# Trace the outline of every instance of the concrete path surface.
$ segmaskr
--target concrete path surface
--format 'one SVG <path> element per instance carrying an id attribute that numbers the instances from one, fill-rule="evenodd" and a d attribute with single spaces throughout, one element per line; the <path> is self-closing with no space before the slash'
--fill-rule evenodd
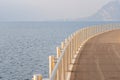
<path id="1" fill-rule="evenodd" d="M 79 52 L 79 56 L 78 56 L 73 68 L 72 73 L 71 80 L 120 80 L 120 30 L 115 30 L 107 32 L 106 32 L 95 37 L 94 37 L 86 42 L 86 43 L 83 47 L 81 51 Z"/>

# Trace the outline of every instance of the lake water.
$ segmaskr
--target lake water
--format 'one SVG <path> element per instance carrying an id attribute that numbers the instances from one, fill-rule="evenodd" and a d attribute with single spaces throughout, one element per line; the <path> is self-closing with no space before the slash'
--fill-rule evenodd
<path id="1" fill-rule="evenodd" d="M 56 54 L 55 49 L 56 51 L 56 46 L 60 45 L 61 42 L 72 33 L 78 29 L 82 27 L 83 27 L 95 24 L 107 23 L 109 22 L 0 22 L 0 80 L 31 80 L 33 74 L 42 74 L 44 78 L 47 78 L 48 76 L 48 56 L 50 55 L 54 55 Z"/>

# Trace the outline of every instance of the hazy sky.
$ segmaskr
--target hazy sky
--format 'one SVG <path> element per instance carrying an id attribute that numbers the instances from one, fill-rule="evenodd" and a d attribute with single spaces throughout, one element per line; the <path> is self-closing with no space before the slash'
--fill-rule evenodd
<path id="1" fill-rule="evenodd" d="M 69 19 L 75 19 L 77 18 L 89 16 L 94 13 L 98 10 L 104 5 L 110 1 L 112 0 L 0 0 L 0 21 L 41 21 L 52 20 Z"/>

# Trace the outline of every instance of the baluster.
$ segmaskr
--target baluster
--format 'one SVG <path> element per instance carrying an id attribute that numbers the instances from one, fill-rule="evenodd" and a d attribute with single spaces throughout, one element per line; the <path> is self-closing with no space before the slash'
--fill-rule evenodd
<path id="1" fill-rule="evenodd" d="M 42 80 L 42 75 L 41 74 L 38 74 L 34 75 L 32 80 Z"/>
<path id="2" fill-rule="evenodd" d="M 53 56 L 49 56 L 49 76 L 50 78 L 55 65 L 55 57 Z"/>
<path id="3" fill-rule="evenodd" d="M 60 65 L 62 64 L 59 64 L 57 72 L 57 80 L 61 80 L 60 78 L 61 76 L 61 72 L 60 74 L 61 70 L 61 69 Z M 60 53 L 60 48 L 58 47 L 56 47 L 57 57 L 57 61 L 59 59 L 61 52 Z"/>

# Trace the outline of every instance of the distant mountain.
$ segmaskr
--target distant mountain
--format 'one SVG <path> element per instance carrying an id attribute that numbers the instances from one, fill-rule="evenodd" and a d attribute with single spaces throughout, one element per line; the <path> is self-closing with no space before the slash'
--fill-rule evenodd
<path id="1" fill-rule="evenodd" d="M 110 2 L 104 6 L 96 13 L 89 17 L 79 19 L 77 20 L 84 21 L 120 21 L 120 0 L 117 0 Z"/>

